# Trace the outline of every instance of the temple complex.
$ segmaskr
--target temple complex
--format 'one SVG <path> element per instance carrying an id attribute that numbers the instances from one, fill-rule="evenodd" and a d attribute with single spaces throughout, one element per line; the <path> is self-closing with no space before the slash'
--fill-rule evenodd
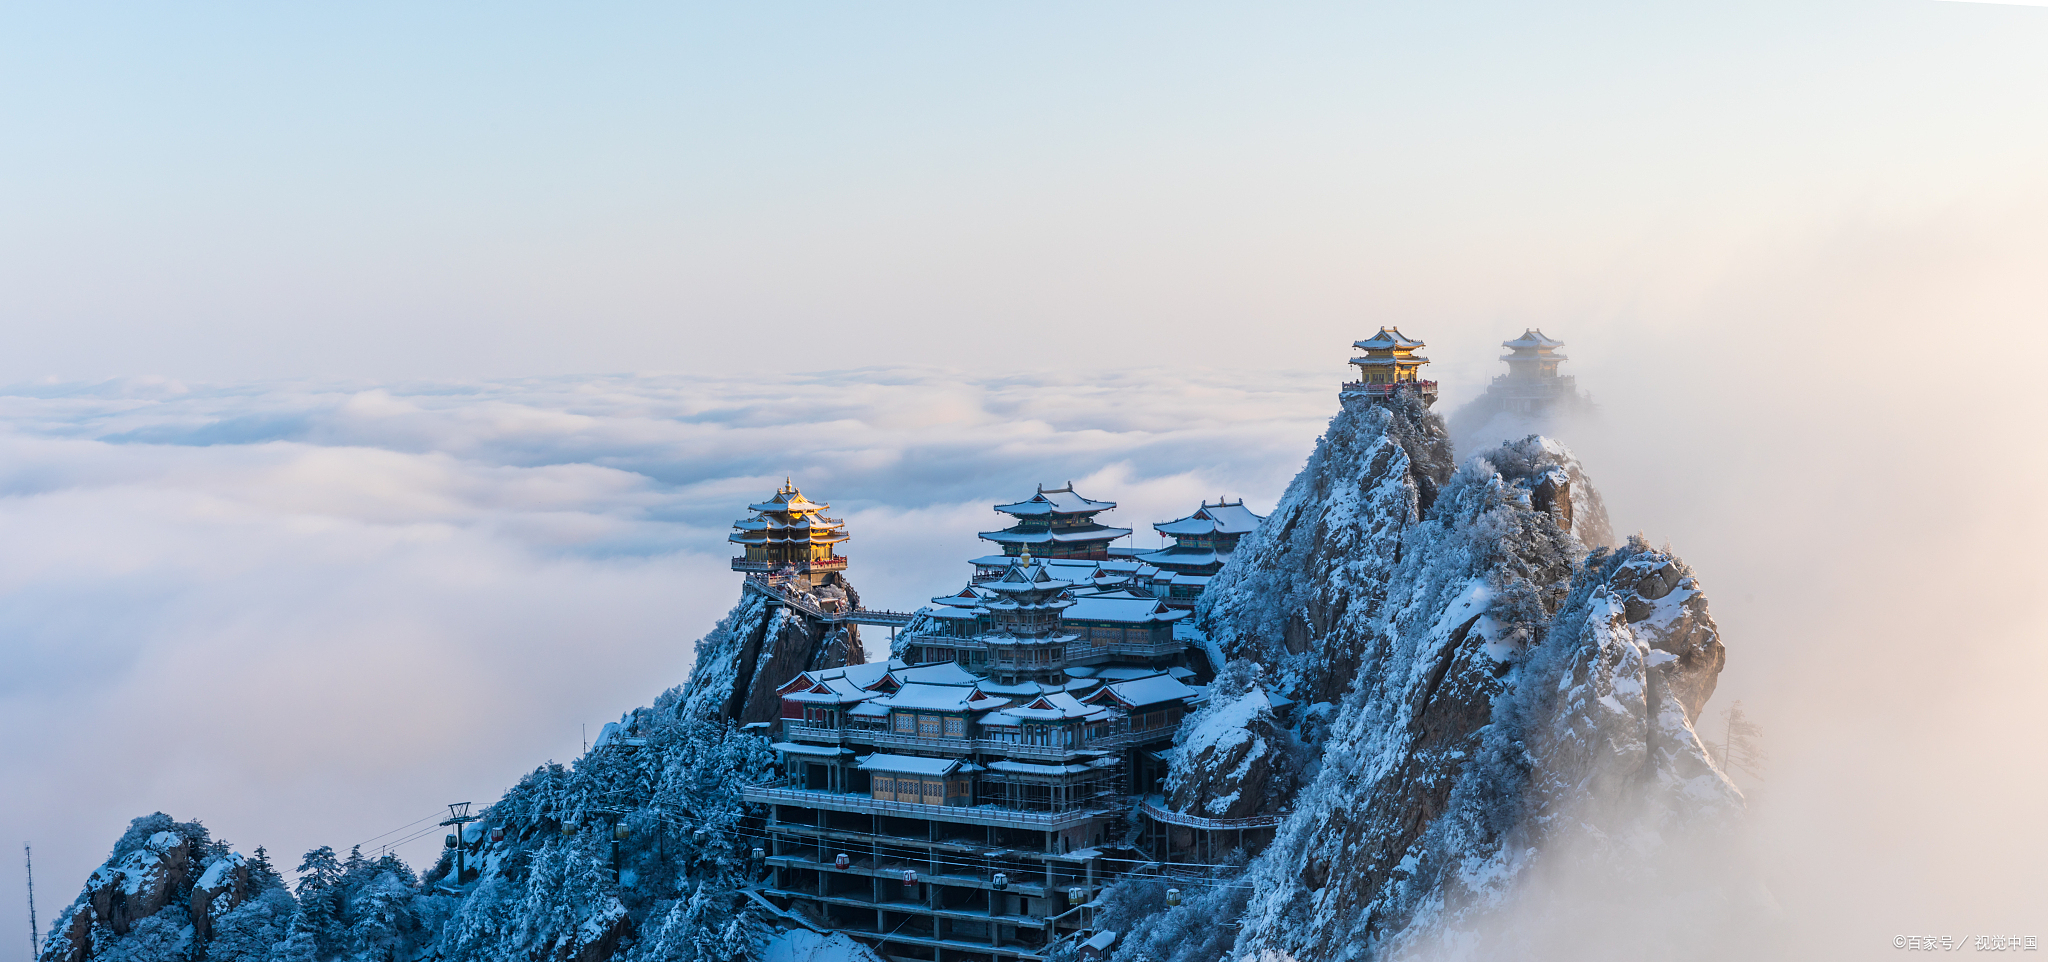
<path id="1" fill-rule="evenodd" d="M 997 508 L 1020 519 L 1016 527 L 982 536 L 1005 547 L 1006 554 L 973 560 L 975 572 L 959 592 L 934 598 L 910 619 L 889 662 L 803 672 L 781 686 L 782 713 L 771 747 L 781 756 L 781 779 L 742 790 L 746 800 L 765 806 L 770 881 L 760 894 L 780 909 L 860 939 L 890 958 L 950 961 L 1042 959 L 1057 939 L 1090 927 L 1090 902 L 1115 877 L 1155 862 L 1126 838 L 1163 839 L 1156 802 L 1133 809 L 1133 799 L 1156 799 L 1181 719 L 1204 701 L 1212 666 L 1195 647 L 1187 615 L 1151 593 L 1162 569 L 1135 559 L 1110 557 L 1107 543 L 1129 532 L 1093 522 L 1114 503 L 1083 499 L 1067 487 Z M 1236 529 L 1242 505 L 1204 505 L 1210 525 Z M 1040 547 L 1068 553 L 1041 557 Z"/>
<path id="2" fill-rule="evenodd" d="M 1432 404 L 1437 396 L 1437 382 L 1420 379 L 1420 367 L 1429 362 L 1428 358 L 1415 355 L 1416 351 L 1426 346 L 1424 342 L 1407 338 L 1396 328 L 1382 327 L 1374 337 L 1355 342 L 1353 347 L 1364 352 L 1364 356 L 1352 358 L 1350 362 L 1360 369 L 1360 380 L 1343 384 L 1339 397 L 1381 401 L 1403 392 L 1410 392 Z"/>
<path id="3" fill-rule="evenodd" d="M 766 502 L 748 505 L 754 517 L 735 522 L 728 540 L 741 546 L 744 554 L 731 560 L 732 570 L 803 581 L 815 587 L 846 567 L 846 559 L 836 554 L 837 546 L 849 539 L 842 521 L 823 516 L 830 505 L 809 501 L 789 480 Z"/>
<path id="4" fill-rule="evenodd" d="M 1229 558 L 1241 537 L 1255 530 L 1262 518 L 1245 508 L 1241 499 L 1233 503 L 1220 498 L 1216 505 L 1202 502 L 1197 511 L 1186 517 L 1153 525 L 1156 531 L 1173 539 L 1173 545 L 1159 550 L 1135 554 L 1135 560 L 1156 567 L 1160 572 L 1152 578 L 1153 594 L 1171 608 L 1192 609 L 1209 582 Z"/>

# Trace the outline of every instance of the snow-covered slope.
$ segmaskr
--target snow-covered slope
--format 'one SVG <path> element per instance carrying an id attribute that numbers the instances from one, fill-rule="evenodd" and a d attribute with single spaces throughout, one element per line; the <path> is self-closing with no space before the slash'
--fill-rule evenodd
<path id="1" fill-rule="evenodd" d="M 683 711 L 692 718 L 707 720 L 724 718 L 743 724 L 772 720 L 780 710 L 774 693 L 777 687 L 802 671 L 865 663 L 866 657 L 856 624 L 827 625 L 753 591 L 743 591 L 739 602 L 715 628 L 698 642 L 691 676 L 685 688 Z M 835 575 L 833 582 L 812 592 L 818 597 L 859 608 L 859 595 L 843 578 Z"/>
<path id="2" fill-rule="evenodd" d="M 1561 832 L 1629 837 L 1638 850 L 1656 844 L 1661 829 L 1718 817 L 1739 808 L 1739 795 L 1710 763 L 1691 727 L 1723 662 L 1722 649 L 1696 581 L 1682 563 L 1639 542 L 1588 557 L 1577 532 L 1604 532 L 1607 523 L 1582 472 L 1559 445 L 1535 437 L 1482 454 L 1457 471 L 1420 522 L 1405 526 L 1380 609 L 1334 642 L 1358 650 L 1357 667 L 1321 748 L 1320 767 L 1275 841 L 1250 869 L 1251 896 L 1236 948 L 1239 955 L 1272 951 L 1300 960 L 1373 958 L 1424 933 L 1477 931 L 1516 880 Z M 1376 475 L 1357 469 L 1326 482 L 1338 490 Z M 1597 808 L 1573 804 L 1588 795 L 1603 800 Z"/>
<path id="3" fill-rule="evenodd" d="M 606 727 L 589 752 L 573 764 L 537 767 L 462 834 L 465 874 L 458 880 L 452 851 L 420 878 L 395 858 L 339 857 L 324 847 L 306 855 L 294 893 L 263 860 L 248 860 L 208 838 L 203 827 L 157 815 L 138 820 L 45 941 L 41 962 L 372 962 L 427 957 L 456 962 L 526 959 L 559 962 L 741 962 L 759 957 L 769 933 L 759 915 L 744 909 L 737 889 L 758 867 L 750 857 L 758 839 L 743 829 L 738 786 L 767 778 L 774 759 L 765 739 L 740 727 L 776 714 L 775 686 L 799 671 L 861 660 L 859 636 L 746 591 L 731 613 L 699 642 L 690 680 Z M 854 602 L 842 581 L 824 595 Z"/>

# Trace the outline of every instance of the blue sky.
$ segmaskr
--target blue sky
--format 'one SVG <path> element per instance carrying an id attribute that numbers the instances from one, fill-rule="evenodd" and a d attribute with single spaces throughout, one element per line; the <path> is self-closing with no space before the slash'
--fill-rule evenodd
<path id="1" fill-rule="evenodd" d="M 15 5 L 0 20 L 0 732 L 0 832 L 46 850 L 44 902 L 62 904 L 128 818 L 159 808 L 284 855 L 372 836 L 455 798 L 483 799 L 684 675 L 689 647 L 733 599 L 721 525 L 787 474 L 846 513 L 862 592 L 895 607 L 955 587 L 992 503 L 1071 478 L 1141 529 L 1219 493 L 1270 506 L 1322 430 L 1352 341 L 1387 323 L 1426 339 L 1448 411 L 1498 373 L 1498 341 L 1536 325 L 1561 338 L 1603 415 L 1564 434 L 1608 499 L 1617 530 L 1668 542 L 1699 570 L 1731 653 L 1715 710 L 1740 697 L 1770 733 L 1776 775 L 1757 791 L 1758 838 L 1789 916 L 1816 920 L 1780 950 L 1818 958 L 1902 924 L 2011 928 L 2013 912 L 2048 898 L 2034 869 L 2047 854 L 2031 684 L 2048 669 L 2031 611 L 2048 517 L 2038 497 L 2048 251 L 2048 9 L 1929 1 L 1848 3 L 929 6 Z"/>
<path id="2" fill-rule="evenodd" d="M 0 158 L 0 327 L 9 335 L 0 380 L 107 377 L 467 376 L 746 369 L 777 345 L 838 367 L 900 362 L 960 367 L 1193 363 L 1229 338 L 1235 364 L 1296 366 L 1296 339 L 1343 344 L 1374 319 L 1429 324 L 1440 342 L 1483 348 L 1503 319 L 1629 325 L 1760 244 L 1829 233 L 1847 220 L 2039 197 L 2046 22 L 2035 8 L 1937 2 L 1304 5 L 1254 10 L 1218 4 L 968 6 L 616 5 L 597 10 L 513 5 L 38 5 L 0 13 L 0 117 L 14 146 Z M 1016 347 L 1025 336 L 1086 339 L 1056 359 Z"/>

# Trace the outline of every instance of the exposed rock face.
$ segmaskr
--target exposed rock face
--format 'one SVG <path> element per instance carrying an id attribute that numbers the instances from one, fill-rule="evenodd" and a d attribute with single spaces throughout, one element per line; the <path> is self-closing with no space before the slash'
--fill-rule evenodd
<path id="1" fill-rule="evenodd" d="M 244 857 L 211 840 L 198 823 L 178 823 L 159 813 L 135 821 L 108 861 L 91 873 L 80 896 L 59 918 L 39 957 L 46 962 L 83 962 L 94 957 L 97 947 L 131 934 L 147 920 L 174 931 L 190 925 L 192 942 L 202 946 L 211 939 L 214 922 L 241 903 L 250 893 L 250 870 Z"/>
<path id="2" fill-rule="evenodd" d="M 1332 578 L 1384 573 L 1385 601 L 1374 614 L 1340 621 L 1312 642 L 1358 650 L 1353 677 L 1321 686 L 1342 692 L 1316 774 L 1276 839 L 1247 874 L 1254 890 L 1233 956 L 1275 951 L 1302 960 L 1377 958 L 1426 934 L 1463 931 L 1493 907 L 1555 835 L 1640 832 L 1709 818 L 1739 808 L 1739 796 L 1709 761 L 1691 726 L 1722 664 L 1723 652 L 1695 580 L 1681 563 L 1638 542 L 1587 558 L 1581 537 L 1606 531 L 1604 512 L 1574 460 L 1556 443 L 1534 437 L 1484 453 L 1452 477 L 1419 523 L 1406 514 L 1393 561 L 1375 536 L 1323 537 L 1362 556 L 1323 559 Z M 1370 461 L 1324 459 L 1325 478 L 1298 477 L 1343 496 L 1359 485 L 1389 483 Z M 1249 599 L 1210 615 L 1238 619 L 1242 638 L 1279 617 L 1300 593 L 1273 592 L 1281 612 L 1257 612 Z M 1278 551 L 1258 561 L 1276 570 L 1235 573 L 1238 585 L 1282 580 L 1287 557 Z M 1376 531 L 1375 522 L 1356 513 L 1345 519 L 1362 531 Z M 1357 586 L 1328 586 L 1322 596 L 1357 590 Z M 1608 801 L 1596 809 L 1576 803 L 1590 796 Z"/>
<path id="3" fill-rule="evenodd" d="M 1420 521 L 1452 473 L 1454 463 L 1441 419 L 1405 395 L 1391 404 L 1348 407 L 1333 418 L 1322 439 L 1269 518 L 1241 540 L 1231 560 L 1213 580 L 1196 608 L 1196 618 L 1216 648 L 1211 656 L 1259 664 L 1274 692 L 1309 706 L 1334 703 L 1352 684 L 1379 620 L 1389 578 L 1401 555 L 1403 531 Z"/>
<path id="4" fill-rule="evenodd" d="M 1261 688 L 1232 692 L 1232 678 L 1212 688 L 1213 700 L 1181 729 L 1167 783 L 1167 804 L 1174 810 L 1206 818 L 1235 819 L 1277 813 L 1291 795 L 1302 760 L 1291 733 L 1276 720 L 1269 698 Z"/>
<path id="5" fill-rule="evenodd" d="M 866 662 L 866 656 L 856 625 L 826 623 L 749 590 L 728 615 L 697 644 L 695 663 L 685 693 L 685 712 L 692 717 L 707 719 L 722 718 L 742 724 L 769 721 L 778 716 L 781 707 L 774 691 L 799 672 Z M 822 606 L 860 607 L 858 594 L 843 578 L 835 575 L 832 582 L 813 591 L 808 598 Z"/>

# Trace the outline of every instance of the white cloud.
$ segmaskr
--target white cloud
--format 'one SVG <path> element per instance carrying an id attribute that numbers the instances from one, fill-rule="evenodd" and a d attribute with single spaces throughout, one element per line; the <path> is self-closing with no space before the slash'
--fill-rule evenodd
<path id="1" fill-rule="evenodd" d="M 241 846 L 267 845 L 284 860 L 320 843 L 343 845 L 406 822 L 451 799 L 487 801 L 534 764 L 576 754 L 581 724 L 595 727 L 686 677 L 692 644 L 735 599 L 724 534 L 743 509 L 790 475 L 850 522 L 852 577 L 870 604 L 902 608 L 959 585 L 997 517 L 988 506 L 1070 478 L 1094 496 L 1121 500 L 1120 523 L 1142 531 L 1222 492 L 1271 504 L 1312 443 L 1334 401 L 1328 378 L 1140 372 L 1086 380 L 1016 376 L 984 381 L 923 369 L 774 378 L 628 376 L 397 385 L 302 383 L 187 385 L 156 379 L 18 387 L 0 393 L 0 731 L 18 733 L 0 749 L 0 811 L 40 848 L 49 900 L 64 900 L 127 818 L 157 809 L 204 820 Z M 405 854 L 431 855 L 431 837 Z"/>

